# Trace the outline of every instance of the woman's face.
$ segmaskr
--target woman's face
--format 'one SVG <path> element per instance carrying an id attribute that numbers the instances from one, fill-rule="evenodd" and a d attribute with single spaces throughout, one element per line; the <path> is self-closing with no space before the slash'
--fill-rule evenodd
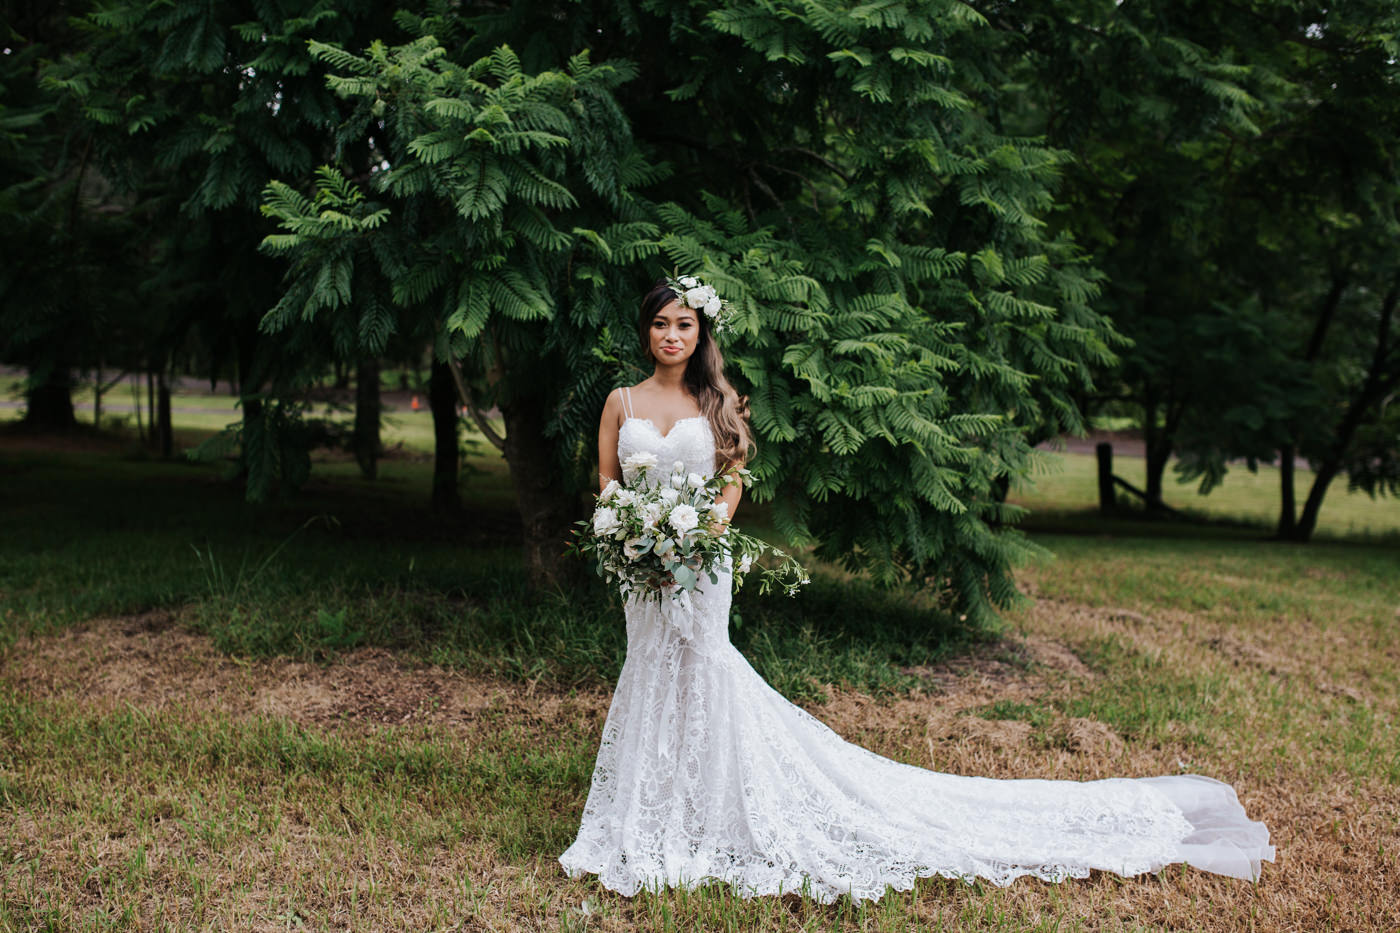
<path id="1" fill-rule="evenodd" d="M 700 336 L 700 327 L 696 312 L 683 306 L 679 301 L 673 300 L 656 313 L 650 324 L 650 348 L 653 358 L 661 365 L 683 365 L 694 352 Z"/>

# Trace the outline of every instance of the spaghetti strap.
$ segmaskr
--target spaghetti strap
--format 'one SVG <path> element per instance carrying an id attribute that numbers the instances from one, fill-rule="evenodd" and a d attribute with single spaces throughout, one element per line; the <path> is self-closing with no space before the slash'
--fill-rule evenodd
<path id="1" fill-rule="evenodd" d="M 633 411 L 630 400 L 630 387 L 622 387 L 625 416 L 629 419 L 633 417 Z"/>

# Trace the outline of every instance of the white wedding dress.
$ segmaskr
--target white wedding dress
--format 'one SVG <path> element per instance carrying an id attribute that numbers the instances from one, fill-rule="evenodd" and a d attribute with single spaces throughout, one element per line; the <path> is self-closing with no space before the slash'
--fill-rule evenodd
<path id="1" fill-rule="evenodd" d="M 1055 882 L 1101 869 L 1129 877 L 1181 861 L 1224 875 L 1257 880 L 1261 862 L 1275 856 L 1264 824 L 1249 820 L 1230 785 L 1197 775 L 1090 781 L 1000 780 L 940 773 L 891 761 L 848 742 L 768 686 L 727 639 L 732 577 L 725 571 L 716 586 L 702 584 L 688 613 L 665 612 L 654 603 L 631 599 L 626 603 L 627 655 L 608 714 L 578 837 L 559 860 L 571 877 L 595 872 L 604 886 L 629 897 L 644 888 L 725 882 L 744 896 L 806 891 L 819 900 L 880 898 L 888 887 L 907 891 L 918 877 L 938 875 L 1005 885 L 1026 874 Z M 678 421 L 667 436 L 648 420 L 628 417 L 619 431 L 619 459 L 650 450 L 663 464 L 682 459 L 689 471 L 713 474 L 715 447 L 709 424 L 702 416 Z"/>

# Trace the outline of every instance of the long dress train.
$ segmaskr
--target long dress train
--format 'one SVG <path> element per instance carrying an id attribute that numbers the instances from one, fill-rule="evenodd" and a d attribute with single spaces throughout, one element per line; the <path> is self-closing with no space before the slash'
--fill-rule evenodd
<path id="1" fill-rule="evenodd" d="M 807 890 L 817 900 L 879 898 L 887 887 L 907 891 L 918 876 L 980 877 L 1002 886 L 1025 874 L 1056 882 L 1100 869 L 1131 876 L 1180 862 L 1229 876 L 1256 880 L 1262 861 L 1275 857 L 1265 825 L 1249 820 L 1230 785 L 1197 775 L 1089 781 L 1001 780 L 941 773 L 891 761 L 850 743 L 769 687 L 727 639 L 732 577 L 722 572 L 719 582 L 696 593 L 689 613 L 634 599 L 626 603 L 627 655 L 608 714 L 578 837 L 559 859 L 571 877 L 594 872 L 607 888 L 630 896 L 644 887 L 724 882 L 746 896 Z M 713 473 L 714 440 L 704 417 L 678 421 L 668 434 L 629 414 L 618 435 L 620 460 L 645 449 L 665 463 L 682 459 L 690 472 Z"/>

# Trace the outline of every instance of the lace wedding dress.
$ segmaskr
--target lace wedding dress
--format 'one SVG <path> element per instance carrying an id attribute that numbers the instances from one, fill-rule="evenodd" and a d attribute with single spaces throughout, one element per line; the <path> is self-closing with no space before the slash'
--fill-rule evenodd
<path id="1" fill-rule="evenodd" d="M 889 760 L 847 742 L 768 686 L 727 639 L 732 577 L 726 571 L 715 586 L 702 583 L 689 612 L 678 614 L 633 597 L 626 605 L 627 655 L 606 721 L 579 834 L 559 860 L 571 877 L 595 872 L 605 887 L 629 896 L 643 888 L 723 881 L 745 896 L 807 891 L 817 900 L 881 898 L 887 887 L 907 891 L 918 877 L 938 875 L 1006 884 L 1025 874 L 1056 882 L 1100 869 L 1130 877 L 1178 862 L 1251 880 L 1274 854 L 1265 825 L 1249 820 L 1230 785 L 1195 775 L 1076 782 L 1032 779 L 1002 780 L 939 773 Z M 651 421 L 629 416 L 619 433 L 619 459 L 644 450 L 708 476 L 714 470 L 714 441 L 705 418 L 682 419 L 664 436 Z"/>

